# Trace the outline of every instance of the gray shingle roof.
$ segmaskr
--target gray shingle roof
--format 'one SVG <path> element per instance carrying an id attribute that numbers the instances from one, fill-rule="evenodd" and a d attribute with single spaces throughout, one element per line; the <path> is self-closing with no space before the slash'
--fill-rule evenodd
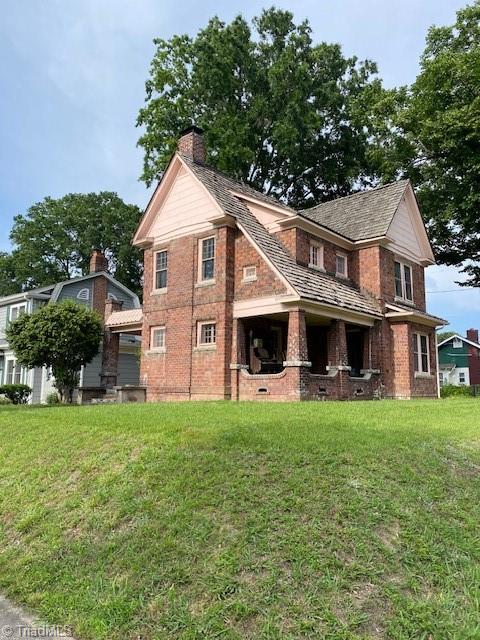
<path id="1" fill-rule="evenodd" d="M 299 212 L 300 215 L 325 227 L 353 241 L 363 240 L 385 235 L 396 211 L 407 186 L 409 180 L 401 180 L 377 188 L 333 200 Z"/>
<path id="2" fill-rule="evenodd" d="M 232 195 L 231 191 L 242 192 L 259 198 L 257 192 L 241 184 L 229 178 L 211 167 L 193 162 L 190 158 L 182 155 L 182 158 L 218 203 L 225 213 L 234 217 L 265 255 L 302 298 L 376 316 L 381 316 L 380 306 L 374 298 L 360 291 L 349 283 L 327 274 L 298 265 L 279 240 L 267 230 L 238 198 Z"/>

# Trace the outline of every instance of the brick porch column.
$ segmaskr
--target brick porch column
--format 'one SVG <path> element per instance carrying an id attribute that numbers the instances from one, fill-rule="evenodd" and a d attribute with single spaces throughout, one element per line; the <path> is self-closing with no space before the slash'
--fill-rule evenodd
<path id="1" fill-rule="evenodd" d="M 102 364 L 100 376 L 100 386 L 103 388 L 113 388 L 117 383 L 120 333 L 113 333 L 108 327 L 104 327 L 104 331 L 102 347 Z M 107 299 L 105 302 L 105 321 L 115 311 L 120 311 L 124 302 Z"/>
<path id="2" fill-rule="evenodd" d="M 304 363 L 308 361 L 308 354 L 306 328 L 305 311 L 297 309 L 289 312 L 288 329 L 287 358 L 287 362 L 295 362 Z"/>
<path id="3" fill-rule="evenodd" d="M 292 400 L 301 400 L 308 398 L 308 379 L 311 363 L 308 359 L 308 352 L 305 311 L 300 309 L 289 311 L 287 349 L 287 360 L 283 363 L 287 371 L 287 392 Z"/>

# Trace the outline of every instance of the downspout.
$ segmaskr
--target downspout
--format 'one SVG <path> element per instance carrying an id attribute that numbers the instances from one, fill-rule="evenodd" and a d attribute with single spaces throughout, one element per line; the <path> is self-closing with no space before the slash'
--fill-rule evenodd
<path id="1" fill-rule="evenodd" d="M 434 333 L 433 336 L 434 340 L 435 354 L 436 376 L 437 384 L 437 398 L 439 399 L 441 398 L 440 387 L 439 371 L 438 358 L 438 353 L 437 340 L 436 333 Z"/>
<path id="2" fill-rule="evenodd" d="M 192 394 L 192 384 L 193 360 L 194 338 L 194 324 L 193 320 L 194 310 L 195 279 L 195 246 L 199 244 L 195 240 L 195 238 L 192 238 L 192 251 L 193 263 L 192 276 L 191 299 L 190 320 L 191 324 L 190 343 L 190 357 L 189 380 L 189 385 L 188 390 L 189 400 L 191 400 Z M 197 257 L 197 273 L 198 271 L 198 255 Z"/>

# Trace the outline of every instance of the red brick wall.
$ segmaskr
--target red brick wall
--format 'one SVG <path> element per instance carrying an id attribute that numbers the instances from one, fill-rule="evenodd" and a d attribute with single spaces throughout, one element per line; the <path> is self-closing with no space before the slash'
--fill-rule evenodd
<path id="1" fill-rule="evenodd" d="M 147 399 L 152 400 L 229 397 L 230 391 L 231 321 L 234 280 L 234 230 L 228 227 L 221 227 L 216 232 L 215 284 L 201 286 L 197 281 L 198 237 L 185 237 L 171 241 L 168 245 L 168 272 L 167 291 L 162 294 L 152 294 L 153 272 L 153 249 L 145 250 L 144 321 L 142 336 L 141 382 L 148 384 Z M 216 344 L 214 348 L 197 348 L 197 322 L 211 320 L 216 323 Z M 166 353 L 155 353 L 150 351 L 150 328 L 157 325 L 166 325 Z"/>
<path id="2" fill-rule="evenodd" d="M 328 273 L 335 274 L 336 268 L 336 253 L 339 251 L 347 255 L 348 265 L 348 274 L 351 278 L 350 269 L 352 268 L 355 273 L 354 261 L 355 257 L 354 253 L 345 250 L 325 240 L 322 240 L 315 236 L 301 229 L 294 228 L 278 232 L 275 234 L 292 256 L 295 257 L 298 263 L 304 266 L 308 266 L 310 257 L 310 242 L 314 240 L 323 244 L 324 250 L 324 268 Z"/>
<path id="3" fill-rule="evenodd" d="M 284 283 L 273 271 L 248 240 L 241 232 L 237 231 L 235 235 L 234 245 L 235 275 L 234 277 L 235 299 L 238 300 L 268 296 L 286 293 L 287 289 Z M 243 268 L 247 266 L 256 266 L 257 270 L 257 280 L 252 282 L 243 282 Z"/>

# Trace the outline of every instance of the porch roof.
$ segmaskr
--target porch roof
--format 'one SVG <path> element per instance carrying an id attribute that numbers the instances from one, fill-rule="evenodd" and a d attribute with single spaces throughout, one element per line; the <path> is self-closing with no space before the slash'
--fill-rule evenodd
<path id="1" fill-rule="evenodd" d="M 106 326 L 113 330 L 140 330 L 143 322 L 143 312 L 141 308 L 137 308 L 133 309 L 113 312 L 106 321 Z"/>
<path id="2" fill-rule="evenodd" d="M 415 308 L 395 303 L 395 304 L 386 304 L 386 317 L 392 321 L 400 321 L 405 320 L 436 327 L 440 326 L 444 326 L 448 324 L 448 321 L 438 317 L 419 310 Z"/>
<path id="3" fill-rule="evenodd" d="M 263 253 L 275 268 L 302 299 L 318 302 L 378 317 L 382 315 L 380 305 L 372 296 L 360 291 L 348 282 L 334 276 L 299 265 L 288 252 L 279 240 L 262 225 L 235 193 L 242 189 L 250 191 L 248 187 L 229 178 L 215 169 L 195 162 L 189 157 L 181 155 L 182 159 L 206 188 L 226 214 L 232 216 L 236 221 L 239 227 Z"/>

